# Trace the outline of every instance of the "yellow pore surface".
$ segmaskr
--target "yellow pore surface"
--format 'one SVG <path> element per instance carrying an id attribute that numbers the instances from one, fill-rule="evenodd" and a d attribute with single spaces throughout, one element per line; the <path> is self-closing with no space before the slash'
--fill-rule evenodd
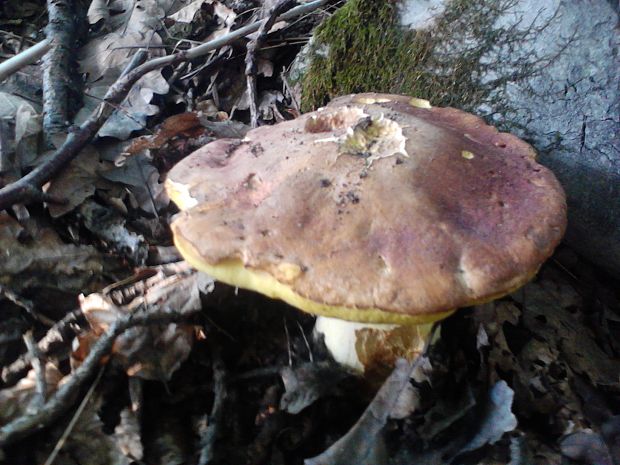
<path id="1" fill-rule="evenodd" d="M 407 315 L 388 312 L 375 308 L 356 308 L 327 304 L 311 300 L 295 292 L 290 286 L 279 281 L 266 271 L 246 268 L 239 259 L 229 259 L 213 265 L 205 262 L 196 251 L 192 245 L 179 234 L 175 234 L 175 245 L 184 258 L 195 268 L 226 284 L 258 292 L 272 298 L 281 300 L 307 313 L 351 321 L 367 323 L 378 323 L 408 325 L 428 324 L 445 318 L 454 312 L 453 310 L 423 315 Z"/>

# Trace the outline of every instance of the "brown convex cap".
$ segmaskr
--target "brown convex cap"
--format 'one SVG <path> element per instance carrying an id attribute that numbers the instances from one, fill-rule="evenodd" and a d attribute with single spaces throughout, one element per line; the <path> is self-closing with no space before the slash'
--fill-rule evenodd
<path id="1" fill-rule="evenodd" d="M 341 309 L 332 316 L 361 321 L 390 322 L 411 316 L 424 322 L 455 308 L 485 302 L 514 290 L 529 280 L 560 241 L 566 225 L 565 193 L 552 173 L 536 162 L 534 149 L 513 135 L 499 132 L 476 116 L 451 108 L 431 108 L 426 101 L 403 96 L 379 94 L 359 94 L 335 99 L 325 108 L 290 121 L 251 130 L 244 140 L 221 139 L 202 147 L 171 169 L 166 183 L 169 194 L 182 210 L 172 224 L 175 242 L 183 255 L 196 267 L 229 284 L 246 287 L 286 301 L 314 313 L 329 314 L 329 308 Z"/>

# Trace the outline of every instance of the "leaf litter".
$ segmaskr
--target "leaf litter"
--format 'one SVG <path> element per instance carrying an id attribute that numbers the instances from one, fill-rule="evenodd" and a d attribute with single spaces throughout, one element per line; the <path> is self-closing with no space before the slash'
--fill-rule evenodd
<path id="1" fill-rule="evenodd" d="M 619 296 L 613 281 L 571 257 L 562 264 L 568 252 L 560 250 L 555 263 L 547 264 L 535 281 L 506 299 L 455 315 L 442 326 L 442 334 L 411 379 L 405 363 L 400 363 L 381 387 L 373 387 L 330 363 L 319 341 L 307 341 L 313 321 L 285 306 L 239 290 L 181 279 L 187 272 L 144 267 L 148 256 L 171 245 L 170 236 L 160 228 L 176 212 L 162 192 L 161 181 L 170 167 L 194 149 L 218 137 L 242 137 L 247 129 L 247 97 L 243 67 L 243 44 L 234 44 L 224 53 L 144 76 L 99 133 L 100 137 L 47 186 L 47 192 L 66 200 L 64 204 L 47 203 L 44 212 L 27 207 L 28 231 L 21 214 L 0 212 L 0 284 L 39 309 L 54 306 L 78 309 L 87 317 L 88 327 L 78 328 L 70 359 L 50 357 L 45 366 L 48 396 L 66 382 L 113 323 L 134 312 L 163 305 L 196 315 L 189 320 L 134 327 L 119 337 L 102 364 L 118 395 L 105 397 L 98 386 L 60 453 L 58 463 L 124 463 L 195 463 L 200 454 L 199 425 L 208 428 L 215 399 L 209 338 L 219 340 L 228 377 L 225 410 L 211 463 L 336 464 L 563 464 L 570 459 L 577 463 L 618 465 L 620 434 Z M 248 19 L 251 1 L 93 0 L 87 16 L 93 33 L 79 52 L 80 70 L 86 77 L 83 115 L 97 104 L 139 46 L 147 48 L 152 57 L 220 36 Z M 12 94 L 8 82 L 0 90 L 4 120 L 12 124 L 11 169 L 0 173 L 3 179 L 14 178 L 46 158 L 46 150 L 38 146 L 40 109 L 34 102 Z M 277 74 L 284 56 L 276 50 L 289 25 L 277 22 L 271 35 L 277 48 L 258 52 L 258 106 L 262 124 L 288 119 L 297 113 Z M 4 424 L 24 413 L 36 400 L 37 375 L 32 369 L 25 378 L 0 390 L 0 412 Z M 36 453 L 27 441 L 6 448 L 6 457 L 27 457 L 42 463 L 67 424 L 62 420 L 47 430 Z M 0 303 L 36 329 L 37 338 L 45 335 L 47 328 L 1 292 Z M 7 336 L 4 363 L 24 350 L 19 340 Z M 282 317 L 299 322 L 301 332 L 289 335 L 282 325 Z M 8 1 L 30 18 L 39 6 Z M 50 305 L 49 289 L 60 291 L 66 296 Z M 138 399 L 130 398 L 128 386 L 140 386 Z"/>

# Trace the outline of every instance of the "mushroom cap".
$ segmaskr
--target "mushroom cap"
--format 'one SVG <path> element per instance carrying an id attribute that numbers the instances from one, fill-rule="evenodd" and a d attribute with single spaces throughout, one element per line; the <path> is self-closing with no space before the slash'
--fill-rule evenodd
<path id="1" fill-rule="evenodd" d="M 536 162 L 533 148 L 513 135 L 501 133 L 476 116 L 451 108 L 432 108 L 426 101 L 404 96 L 380 94 L 356 94 L 335 99 L 324 108 L 293 120 L 251 130 L 243 140 L 221 139 L 204 146 L 173 167 L 165 183 L 169 194 L 182 210 L 171 225 L 177 247 L 190 264 L 224 282 L 281 299 L 305 311 L 354 321 L 410 323 L 430 322 L 442 318 L 458 307 L 483 303 L 513 291 L 531 278 L 562 238 L 567 221 L 564 191 L 552 173 Z"/>

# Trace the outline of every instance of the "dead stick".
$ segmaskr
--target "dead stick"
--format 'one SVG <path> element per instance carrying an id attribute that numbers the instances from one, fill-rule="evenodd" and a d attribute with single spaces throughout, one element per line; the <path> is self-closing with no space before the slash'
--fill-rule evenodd
<path id="1" fill-rule="evenodd" d="M 77 409 L 51 453 L 43 465 L 52 465 L 70 435 L 88 403 L 90 400 L 104 372 L 104 367 L 101 367 L 95 379 Z"/>
<path id="2" fill-rule="evenodd" d="M 245 72 L 246 76 L 246 90 L 248 94 L 248 98 L 251 117 L 251 127 L 258 127 L 258 115 L 256 91 L 256 54 L 259 48 L 262 46 L 278 16 L 284 11 L 290 8 L 293 2 L 292 0 L 280 0 L 277 4 L 270 9 L 265 20 L 261 24 L 256 38 L 247 43 L 246 64 Z"/>
<path id="3" fill-rule="evenodd" d="M 31 329 L 23 335 L 24 342 L 31 357 L 33 370 L 35 371 L 36 391 L 35 405 L 37 409 L 44 405 L 46 399 L 47 389 L 46 373 L 45 364 L 35 342 Z"/>
<path id="4" fill-rule="evenodd" d="M 66 357 L 71 345 L 71 341 L 75 335 L 89 326 L 81 310 L 77 309 L 68 314 L 50 328 L 47 332 L 45 336 L 38 341 L 36 350 L 44 359 Z M 31 351 L 27 351 L 10 364 L 2 369 L 0 378 L 6 385 L 11 386 L 18 382 L 28 371 L 31 368 L 33 360 Z"/>
<path id="5" fill-rule="evenodd" d="M 225 366 L 222 359 L 220 346 L 213 343 L 211 345 L 214 394 L 214 399 L 211 413 L 208 418 L 208 425 L 201 439 L 202 445 L 198 465 L 207 465 L 213 462 L 215 457 L 215 444 L 221 433 L 223 418 L 225 411 L 225 404 L 227 397 L 227 375 Z"/>
<path id="6" fill-rule="evenodd" d="M 74 18 L 76 7 L 73 0 L 47 0 L 48 23 L 45 29 L 46 35 L 52 41 L 53 45 L 43 58 L 43 135 L 49 141 L 51 136 L 64 131 L 68 124 L 68 98 L 70 82 L 70 56 L 74 42 L 75 31 L 76 27 Z"/>
<path id="7" fill-rule="evenodd" d="M 4 447 L 30 434 L 40 430 L 50 425 L 70 408 L 84 383 L 93 375 L 103 357 L 109 354 L 116 338 L 129 328 L 140 325 L 170 322 L 187 318 L 188 314 L 175 313 L 169 310 L 164 309 L 154 312 L 142 311 L 120 318 L 111 324 L 107 332 L 99 338 L 82 364 L 73 373 L 69 381 L 60 387 L 42 408 L 32 413 L 28 413 L 16 419 L 0 428 L 0 447 Z"/>
<path id="8" fill-rule="evenodd" d="M 52 41 L 49 39 L 45 39 L 12 57 L 0 63 L 0 82 L 20 69 L 39 60 L 52 46 Z"/>
<path id="9" fill-rule="evenodd" d="M 52 178 L 67 164 L 94 138 L 98 130 L 105 122 L 112 112 L 124 99 L 135 82 L 145 74 L 149 72 L 162 67 L 197 58 L 258 30 L 266 19 L 245 26 L 219 38 L 186 51 L 182 51 L 172 55 L 152 59 L 119 78 L 109 89 L 100 105 L 94 110 L 86 121 L 74 132 L 70 133 L 64 143 L 52 156 L 48 161 L 40 165 L 21 179 L 0 189 L 0 210 L 6 209 L 15 203 L 42 199 L 35 192 L 41 193 L 40 187 Z M 287 20 L 313 11 L 326 4 L 328 0 L 316 0 L 292 9 L 280 16 L 277 20 Z"/>

